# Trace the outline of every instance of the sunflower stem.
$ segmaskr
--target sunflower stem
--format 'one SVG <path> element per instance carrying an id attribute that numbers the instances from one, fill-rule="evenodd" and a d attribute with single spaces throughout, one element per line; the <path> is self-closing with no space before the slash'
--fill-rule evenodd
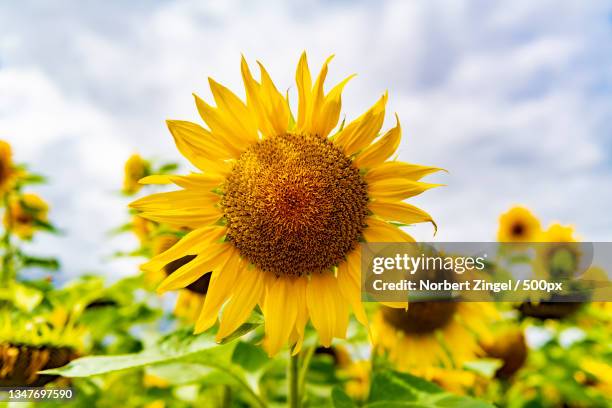
<path id="1" fill-rule="evenodd" d="M 2 269 L 0 272 L 0 285 L 3 287 L 8 285 L 13 276 L 14 262 L 14 251 L 11 240 L 12 230 L 12 217 L 10 203 L 10 192 L 4 193 L 3 202 L 5 213 L 5 217 L 6 221 L 4 234 L 2 238 L 2 244 L 4 247 L 4 253 L 2 257 Z"/>
<path id="2" fill-rule="evenodd" d="M 311 360 L 316 348 L 316 345 L 312 345 L 314 346 L 309 347 L 305 350 L 304 354 L 301 360 L 301 365 L 299 370 L 298 385 L 298 391 L 301 395 L 305 395 L 306 376 L 310 365 Z"/>
<path id="3" fill-rule="evenodd" d="M 299 355 L 292 356 L 289 350 L 290 355 L 289 357 L 288 376 L 287 374 L 288 381 L 288 406 L 291 408 L 299 408 L 301 405 L 301 401 L 299 393 Z"/>

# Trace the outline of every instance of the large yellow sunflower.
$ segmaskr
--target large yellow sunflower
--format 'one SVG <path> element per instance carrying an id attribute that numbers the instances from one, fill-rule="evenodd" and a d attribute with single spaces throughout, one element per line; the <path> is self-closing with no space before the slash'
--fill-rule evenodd
<path id="1" fill-rule="evenodd" d="M 182 188 L 177 191 L 154 194 L 131 204 L 143 217 L 173 226 L 191 228 L 191 232 L 172 248 L 143 265 L 144 270 L 159 270 L 172 261 L 190 255 L 196 257 L 167 277 L 159 287 L 159 291 L 176 290 L 190 285 L 208 271 L 212 271 L 209 290 L 194 330 L 201 332 L 213 326 L 222 310 L 217 338 L 221 340 L 237 329 L 258 304 L 265 317 L 265 349 L 272 356 L 286 343 L 294 345 L 294 354 L 301 348 L 305 326 L 310 318 L 324 346 L 330 346 L 333 337 L 345 337 L 350 308 L 361 323 L 367 322 L 360 298 L 360 241 L 404 242 L 414 240 L 390 221 L 408 224 L 433 221 L 429 214 L 402 201 L 435 186 L 418 180 L 440 169 L 388 160 L 399 146 L 401 129 L 399 123 L 380 137 L 387 99 L 386 93 L 363 115 L 344 126 L 338 126 L 341 107 L 341 93 L 350 76 L 325 93 L 324 83 L 328 70 L 328 58 L 313 84 L 306 57 L 303 53 L 296 71 L 298 102 L 297 118 L 291 112 L 288 98 L 278 91 L 264 67 L 260 64 L 261 79 L 256 81 L 243 57 L 241 68 L 246 94 L 246 103 L 225 87 L 209 79 L 216 107 L 195 96 L 196 106 L 208 129 L 192 122 L 169 120 L 167 124 L 179 150 L 200 171 L 186 176 L 149 176 L 142 183 L 173 183 Z"/>

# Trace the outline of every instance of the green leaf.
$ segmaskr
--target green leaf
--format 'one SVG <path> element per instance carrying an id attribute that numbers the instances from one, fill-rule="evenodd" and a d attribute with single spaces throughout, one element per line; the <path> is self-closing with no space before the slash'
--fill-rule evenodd
<path id="1" fill-rule="evenodd" d="M 343 389 L 337 386 L 332 389 L 331 398 L 332 396 L 332 403 L 334 408 L 352 408 L 356 407 L 356 405 L 349 396 L 345 393 Z"/>
<path id="2" fill-rule="evenodd" d="M 39 219 L 33 219 L 33 224 L 38 228 L 47 232 L 55 234 L 59 234 L 60 232 L 57 228 L 50 223 L 46 221 Z"/>
<path id="3" fill-rule="evenodd" d="M 28 173 L 23 177 L 21 177 L 19 181 L 22 185 L 43 184 L 47 182 L 47 178 L 39 174 L 29 173 Z"/>
<path id="4" fill-rule="evenodd" d="M 44 297 L 43 292 L 35 288 L 18 283 L 15 282 L 7 288 L 0 290 L 0 298 L 12 302 L 14 306 L 23 311 L 30 312 L 40 304 Z"/>
<path id="5" fill-rule="evenodd" d="M 139 353 L 109 356 L 89 356 L 75 360 L 63 367 L 44 371 L 45 374 L 52 374 L 67 377 L 88 377 L 111 372 L 141 368 L 148 365 L 181 362 L 197 363 L 214 367 L 225 367 L 229 365 L 236 343 L 218 344 L 214 341 L 214 335 L 207 333 L 194 336 L 190 330 L 185 329 L 173 333 L 162 338 L 152 347 L 146 349 Z"/>
<path id="6" fill-rule="evenodd" d="M 239 338 L 255 329 L 263 324 L 264 320 L 262 315 L 256 311 L 253 311 L 251 315 L 246 322 L 241 325 L 238 329 L 228 336 L 221 341 L 221 344 L 229 343 L 238 338 Z"/>
<path id="7" fill-rule="evenodd" d="M 176 163 L 168 163 L 163 165 L 154 173 L 161 174 L 166 174 L 174 172 L 179 169 L 179 165 Z"/>
<path id="8" fill-rule="evenodd" d="M 499 359 L 487 358 L 481 359 L 464 363 L 463 366 L 466 370 L 469 370 L 477 373 L 487 378 L 493 378 L 497 370 L 503 365 L 503 361 Z"/>
<path id="9" fill-rule="evenodd" d="M 170 363 L 172 364 L 155 365 L 147 368 L 146 372 L 162 379 L 173 385 L 183 385 L 197 383 L 201 384 L 206 383 L 207 385 L 220 384 L 233 384 L 236 382 L 233 377 L 221 370 L 197 364 L 181 363 Z"/>
<path id="10" fill-rule="evenodd" d="M 22 254 L 21 259 L 24 267 L 34 267 L 43 268 L 48 270 L 55 271 L 59 270 L 60 266 L 59 261 L 55 258 L 51 258 L 39 257 Z"/>
<path id="11" fill-rule="evenodd" d="M 441 399 L 437 400 L 434 406 L 444 408 L 494 408 L 494 405 L 487 402 L 470 397 L 461 396 L 453 395 L 448 394 L 447 396 Z"/>
<path id="12" fill-rule="evenodd" d="M 417 397 L 415 391 L 415 384 L 411 384 L 413 378 L 418 378 L 406 374 L 389 371 L 383 371 L 376 374 L 373 378 L 370 391 L 369 402 L 401 400 L 402 401 L 416 401 Z"/>
<path id="13" fill-rule="evenodd" d="M 255 372 L 265 365 L 269 360 L 269 359 L 265 352 L 260 348 L 250 343 L 242 342 L 238 342 L 232 356 L 232 362 L 239 365 L 249 372 Z"/>
<path id="14" fill-rule="evenodd" d="M 436 385 L 421 378 L 406 373 L 402 373 L 390 370 L 384 370 L 375 374 L 372 381 L 367 407 L 372 408 L 382 407 L 413 408 L 493 408 L 493 405 L 473 398 L 453 395 Z"/>
<path id="15" fill-rule="evenodd" d="M 123 224 L 118 227 L 111 229 L 108 233 L 109 236 L 114 236 L 128 232 L 132 231 L 133 227 L 133 223 L 132 222 L 128 222 Z"/>

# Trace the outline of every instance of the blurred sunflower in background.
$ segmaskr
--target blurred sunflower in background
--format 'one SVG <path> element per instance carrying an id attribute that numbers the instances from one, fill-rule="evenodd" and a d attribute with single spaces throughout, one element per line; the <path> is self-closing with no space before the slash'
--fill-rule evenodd
<path id="1" fill-rule="evenodd" d="M 481 346 L 485 352 L 487 357 L 499 359 L 502 363 L 495 373 L 496 377 L 502 379 L 509 379 L 520 369 L 525 365 L 528 354 L 528 348 L 523 330 L 507 322 L 505 330 L 501 330 L 493 336 L 481 341 Z"/>
<path id="2" fill-rule="evenodd" d="M 131 230 L 138 239 L 141 245 L 146 247 L 151 244 L 151 236 L 155 229 L 155 223 L 151 221 L 141 217 L 137 215 L 132 215 L 132 221 L 130 227 Z"/>
<path id="3" fill-rule="evenodd" d="M 18 173 L 14 165 L 12 157 L 12 149 L 9 143 L 3 140 L 0 140 L 0 193 L 3 194 L 12 189 L 17 173 Z"/>
<path id="4" fill-rule="evenodd" d="M 139 154 L 132 154 L 126 162 L 124 168 L 124 173 L 123 192 L 126 194 L 135 194 L 141 189 L 142 185 L 139 184 L 138 181 L 150 174 L 151 168 L 150 162 L 143 159 Z"/>
<path id="5" fill-rule="evenodd" d="M 578 271 L 582 254 L 580 246 L 575 236 L 574 229 L 572 226 L 564 226 L 554 222 L 542 235 L 542 239 L 543 243 L 538 245 L 536 249 L 537 254 L 536 263 L 536 272 L 540 272 L 544 271 L 543 277 L 547 279 L 568 279 L 573 278 Z"/>
<path id="6" fill-rule="evenodd" d="M 410 303 L 408 310 L 382 306 L 374 318 L 373 328 L 374 346 L 378 351 L 385 353 L 397 369 L 432 379 L 440 373 L 440 369 L 454 369 L 461 368 L 463 364 L 485 355 L 480 342 L 491 342 L 490 324 L 498 318 L 496 308 L 491 303 L 470 302 L 428 301 Z"/>
<path id="7" fill-rule="evenodd" d="M 395 127 L 378 138 L 384 119 L 387 94 L 383 95 L 373 107 L 351 123 L 337 127 L 341 108 L 341 93 L 350 76 L 326 93 L 323 86 L 328 70 L 328 58 L 313 84 L 306 57 L 303 53 L 297 68 L 298 110 L 297 119 L 292 115 L 287 98 L 278 91 L 264 67 L 260 63 L 261 79 L 256 82 L 244 58 L 241 67 L 246 94 L 246 103 L 214 80 L 209 80 L 216 108 L 195 96 L 196 106 L 208 129 L 194 123 L 174 120 L 167 122 L 178 148 L 201 172 L 183 176 L 149 176 L 142 183 L 162 184 L 173 183 L 182 190 L 151 195 L 130 204 L 145 218 L 177 227 L 187 227 L 192 230 L 175 245 L 143 265 L 143 270 L 160 270 L 173 261 L 189 256 L 194 258 L 165 278 L 158 291 L 174 290 L 187 287 L 211 270 L 210 286 L 194 331 L 201 332 L 213 326 L 222 307 L 223 311 L 217 336 L 219 341 L 237 329 L 259 304 L 265 317 L 265 349 L 272 356 L 286 343 L 294 345 L 294 354 L 301 349 L 306 323 L 311 320 L 323 345 L 330 346 L 333 337 L 345 337 L 350 307 L 360 323 L 367 324 L 367 319 L 360 300 L 359 279 L 360 270 L 359 241 L 412 242 L 413 238 L 392 223 L 410 224 L 433 221 L 429 214 L 403 201 L 437 185 L 418 181 L 439 169 L 388 160 L 399 146 L 401 131 L 398 119 Z"/>
<path id="8" fill-rule="evenodd" d="M 499 219 L 499 227 L 497 236 L 498 242 L 537 242 L 542 232 L 540 221 L 529 209 L 521 206 L 515 206 L 505 213 L 502 214 Z"/>
<path id="9" fill-rule="evenodd" d="M 48 217 L 49 205 L 39 196 L 32 193 L 27 193 L 20 195 L 13 195 L 10 199 L 8 208 L 5 209 L 4 218 L 4 224 L 5 228 L 9 229 L 20 238 L 26 240 L 31 239 L 35 231 L 48 228 Z"/>
<path id="10" fill-rule="evenodd" d="M 35 316 L 12 313 L 5 310 L 0 311 L 0 385 L 5 387 L 14 386 L 32 386 L 39 387 L 54 380 L 57 376 L 45 375 L 40 375 L 39 371 L 63 366 L 78 356 L 78 352 L 83 346 L 84 328 L 70 321 L 65 309 L 57 308 L 45 313 L 39 313 Z"/>
<path id="11" fill-rule="evenodd" d="M 563 293 L 575 290 L 580 283 L 576 279 L 581 266 L 582 250 L 576 238 L 574 228 L 570 226 L 565 226 L 558 223 L 554 223 L 541 233 L 539 241 L 535 246 L 535 257 L 533 261 L 533 267 L 534 277 L 551 281 L 560 281 L 564 282 L 565 291 L 551 292 L 531 291 L 530 302 L 526 302 L 520 305 L 519 309 L 522 315 L 543 319 L 558 319 L 566 317 L 577 311 L 586 300 L 586 296 L 580 301 L 568 301 L 568 295 Z M 555 300 L 549 303 L 545 300 Z"/>

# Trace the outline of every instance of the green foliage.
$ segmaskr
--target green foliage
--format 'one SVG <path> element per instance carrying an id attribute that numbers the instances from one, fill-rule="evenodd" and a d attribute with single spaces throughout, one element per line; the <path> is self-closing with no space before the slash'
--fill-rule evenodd
<path id="1" fill-rule="evenodd" d="M 269 358 L 263 350 L 262 348 L 246 342 L 238 342 L 232 356 L 232 362 L 239 365 L 247 371 L 250 372 L 255 372 L 263 368 L 265 364 L 269 362 Z"/>
<path id="2" fill-rule="evenodd" d="M 0 287 L 0 299 L 11 304 L 16 308 L 24 312 L 32 312 L 42 301 L 44 296 L 43 292 L 35 288 L 25 284 L 15 282 L 6 287 Z"/>
<path id="3" fill-rule="evenodd" d="M 457 396 L 445 391 L 436 385 L 418 377 L 408 374 L 390 370 L 385 370 L 374 374 L 372 381 L 369 398 L 366 406 L 371 408 L 378 407 L 432 408 L 449 408 L 453 407 L 470 408 L 493 408 L 492 404 L 469 397 L 461 396 Z"/>
<path id="4" fill-rule="evenodd" d="M 332 402 L 334 408 L 353 408 L 357 406 L 352 400 L 344 391 L 342 388 L 337 386 L 332 389 Z"/>
<path id="5" fill-rule="evenodd" d="M 19 182 L 20 186 L 33 185 L 37 185 L 44 184 L 48 181 L 46 177 L 42 175 L 28 172 L 23 176 L 19 178 Z"/>
<path id="6" fill-rule="evenodd" d="M 194 336 L 190 329 L 181 329 L 162 338 L 151 346 L 138 353 L 109 356 L 88 356 L 73 361 L 64 367 L 44 371 L 44 373 L 73 378 L 90 378 L 105 374 L 109 374 L 146 368 L 176 383 L 189 383 L 196 382 L 200 385 L 220 384 L 232 386 L 239 386 L 242 391 L 241 397 L 252 404 L 264 406 L 249 385 L 250 381 L 247 371 L 241 365 L 233 364 L 234 360 L 242 362 L 251 369 L 264 363 L 261 356 L 254 348 L 242 345 L 237 353 L 238 341 L 218 345 L 214 340 L 214 335 L 209 332 Z M 254 363 L 250 360 L 254 356 L 259 360 Z M 247 323 L 249 328 L 253 328 L 253 323 Z M 247 329 L 242 328 L 238 330 L 244 333 Z"/>
<path id="7" fill-rule="evenodd" d="M 49 271 L 58 271 L 60 267 L 60 263 L 58 259 L 51 257 L 44 257 L 28 255 L 21 253 L 20 259 L 24 267 L 33 267 L 45 269 Z"/>
<path id="8" fill-rule="evenodd" d="M 155 174 L 170 174 L 174 173 L 178 170 L 179 166 L 177 163 L 166 163 L 162 165 L 156 170 L 152 172 Z"/>

